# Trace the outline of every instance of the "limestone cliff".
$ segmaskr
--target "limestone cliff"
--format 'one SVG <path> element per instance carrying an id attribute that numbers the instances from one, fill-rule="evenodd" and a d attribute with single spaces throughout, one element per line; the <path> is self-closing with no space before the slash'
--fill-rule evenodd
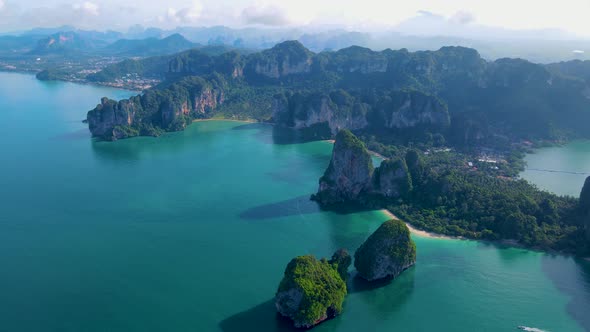
<path id="1" fill-rule="evenodd" d="M 379 109 L 381 115 L 387 128 L 402 129 L 417 127 L 424 127 L 447 128 L 450 124 L 450 116 L 447 108 L 438 98 L 416 91 L 396 91 L 391 93 L 389 101 Z"/>
<path id="2" fill-rule="evenodd" d="M 374 177 L 374 188 L 376 192 L 388 198 L 393 198 L 406 197 L 412 189 L 412 179 L 405 160 L 398 158 L 383 161 L 379 167 L 375 170 Z"/>
<path id="3" fill-rule="evenodd" d="M 320 123 L 326 123 L 334 136 L 341 129 L 357 130 L 361 129 L 374 130 L 387 130 L 392 131 L 423 128 L 427 128 L 436 131 L 446 130 L 450 125 L 450 117 L 447 107 L 438 98 L 416 91 L 395 91 L 378 96 L 369 104 L 343 90 L 335 90 L 328 94 L 324 93 L 301 93 L 276 95 L 273 105 L 273 118 L 276 124 L 297 129 L 311 128 Z"/>
<path id="4" fill-rule="evenodd" d="M 347 270 L 350 263 L 350 256 L 337 252 L 331 261 L 317 259 L 313 256 L 302 256 L 294 258 L 287 266 L 282 280 L 275 296 L 275 305 L 278 312 L 283 316 L 292 320 L 296 328 L 310 328 L 326 320 L 334 317 L 342 312 L 342 305 L 347 292 L 346 284 L 339 274 L 339 270 Z"/>
<path id="5" fill-rule="evenodd" d="M 398 276 L 405 270 L 414 265 L 416 261 L 416 246 L 411 237 L 408 227 L 401 220 L 390 220 L 381 225 L 355 252 L 355 260 L 354 264 L 360 276 L 368 281 L 372 281 L 387 278 L 394 278 Z"/>
<path id="6" fill-rule="evenodd" d="M 122 100 L 118 102 L 107 98 L 102 98 L 100 103 L 95 109 L 88 112 L 87 119 L 90 131 L 93 137 L 100 137 L 109 140 L 114 140 L 125 136 L 120 129 L 121 127 L 130 126 L 134 123 L 134 118 L 142 109 L 139 95 L 126 100 Z"/>
<path id="7" fill-rule="evenodd" d="M 107 140 L 113 140 L 140 135 L 156 135 L 163 131 L 174 131 L 184 129 L 194 118 L 203 117 L 224 102 L 224 92 L 219 86 L 200 78 L 192 77 L 180 81 L 162 90 L 150 90 L 140 96 L 136 96 L 126 100 L 116 101 L 103 98 L 98 106 L 87 113 L 87 121 L 92 135 Z"/>
<path id="8" fill-rule="evenodd" d="M 342 130 L 337 134 L 330 164 L 324 175 L 320 180 L 319 189 L 318 193 L 313 197 L 322 204 L 334 204 L 357 200 L 364 193 L 370 190 L 371 181 L 374 171 L 371 157 L 363 142 L 361 141 L 348 130 Z"/>
<path id="9" fill-rule="evenodd" d="M 318 124 L 326 124 L 330 129 L 331 134 L 334 135 L 341 129 L 355 130 L 365 128 L 368 124 L 367 119 L 368 105 L 356 101 L 347 93 L 341 90 L 337 90 L 329 94 L 320 93 L 306 94 L 298 93 L 291 95 L 280 95 L 275 97 L 273 105 L 273 118 L 278 125 L 286 126 L 296 129 L 301 129 L 310 128 Z"/>
<path id="10" fill-rule="evenodd" d="M 249 74 L 257 75 L 273 79 L 279 79 L 291 75 L 308 73 L 311 71 L 313 60 L 313 54 L 300 43 L 296 41 L 288 41 L 277 45 L 270 49 L 253 55 L 249 57 L 246 70 Z"/>

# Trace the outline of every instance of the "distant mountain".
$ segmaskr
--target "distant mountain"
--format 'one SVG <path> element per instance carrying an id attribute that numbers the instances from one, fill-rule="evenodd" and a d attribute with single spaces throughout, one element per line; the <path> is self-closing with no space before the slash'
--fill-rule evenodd
<path id="1" fill-rule="evenodd" d="M 91 38 L 86 38 L 75 32 L 69 31 L 71 32 L 60 32 L 49 36 L 38 41 L 37 46 L 29 53 L 36 55 L 48 55 L 52 54 L 61 55 L 68 55 L 80 53 L 86 53 L 104 45 L 104 41 L 89 39 Z"/>
<path id="2" fill-rule="evenodd" d="M 137 40 L 123 39 L 119 40 L 103 49 L 102 51 L 115 55 L 124 56 L 151 56 L 177 53 L 200 45 L 191 42 L 179 34 L 174 34 L 162 39 L 150 38 Z"/>
<path id="3" fill-rule="evenodd" d="M 65 31 L 72 31 L 83 38 L 105 46 L 121 39 L 131 40 L 154 39 L 159 40 L 179 33 L 189 41 L 197 44 L 214 46 L 225 45 L 238 48 L 257 49 L 266 49 L 286 40 L 297 40 L 314 52 L 329 50 L 334 51 L 354 45 L 378 50 L 406 48 L 410 51 L 437 50 L 445 46 L 459 46 L 477 49 L 485 60 L 493 60 L 506 57 L 521 58 L 537 63 L 550 63 L 577 59 L 590 61 L 590 40 L 570 38 L 556 31 L 547 30 L 539 31 L 521 31 L 501 30 L 447 20 L 438 16 L 424 13 L 417 18 L 399 25 L 396 29 L 370 33 L 350 31 L 343 28 L 327 27 L 305 28 L 278 28 L 274 29 L 246 28 L 236 29 L 223 26 L 199 27 L 179 27 L 169 30 L 134 26 L 124 33 L 112 31 L 91 31 L 77 30 L 73 27 L 66 26 L 55 28 L 39 28 L 12 34 L 21 37 L 42 36 L 47 37 Z M 424 21 L 431 23 L 422 26 L 429 29 L 421 33 L 412 28 Z M 146 56 L 168 54 L 147 50 Z M 9 45 L 11 49 L 15 48 L 14 43 L 23 40 L 12 39 Z M 7 54 L 2 48 L 5 44 L 0 39 L 0 54 Z M 25 47 L 16 47 L 20 50 Z"/>
<path id="4" fill-rule="evenodd" d="M 224 46 L 204 46 L 171 55 L 155 56 L 142 59 L 128 59 L 121 62 L 108 66 L 101 71 L 87 76 L 86 79 L 92 82 L 112 82 L 118 79 L 129 76 L 138 76 L 144 78 L 163 80 L 171 76 L 178 76 L 194 74 L 197 75 L 211 73 L 215 66 L 213 66 L 215 58 L 223 59 L 223 57 L 217 57 L 223 54 L 247 54 L 251 52 L 247 50 L 240 50 Z"/>
<path id="5" fill-rule="evenodd" d="M 44 38 L 43 36 L 33 35 L 27 35 L 23 36 L 0 36 L 0 54 L 9 55 L 29 52 L 36 47 L 39 41 Z"/>
<path id="6" fill-rule="evenodd" d="M 572 61 L 556 63 L 547 65 L 548 69 L 555 74 L 561 75 L 567 77 L 573 78 L 577 78 L 583 80 L 586 84 L 590 85 L 590 60 L 583 61 L 577 60 Z"/>

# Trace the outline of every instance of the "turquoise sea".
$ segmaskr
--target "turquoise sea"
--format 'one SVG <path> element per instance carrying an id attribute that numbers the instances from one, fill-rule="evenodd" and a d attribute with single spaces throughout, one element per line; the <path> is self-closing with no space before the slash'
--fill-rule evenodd
<path id="1" fill-rule="evenodd" d="M 540 149 L 526 156 L 527 170 L 520 175 L 525 179 L 536 184 L 541 188 L 555 193 L 559 195 L 566 195 L 579 197 L 581 191 L 586 177 L 590 176 L 590 141 L 575 141 L 566 145 Z"/>
<path id="2" fill-rule="evenodd" d="M 317 190 L 317 180 L 328 165 L 332 146 L 326 142 L 296 143 L 267 125 L 220 121 L 194 123 L 186 131 L 155 138 L 138 138 L 109 143 L 92 140 L 82 119 L 101 97 L 124 98 L 131 92 L 65 83 L 44 83 L 29 75 L 0 73 L 0 332 L 83 331 L 290 331 L 289 324 L 276 316 L 272 300 L 286 264 L 296 255 L 313 254 L 324 258 L 343 246 L 353 252 L 387 217 L 379 211 L 345 214 L 322 211 L 307 198 Z M 320 325 L 313 331 L 495 331 L 515 331 L 518 324 L 555 332 L 590 331 L 590 264 L 570 258 L 470 241 L 417 238 L 418 264 L 391 283 L 374 288 L 352 279 L 343 315 Z"/>

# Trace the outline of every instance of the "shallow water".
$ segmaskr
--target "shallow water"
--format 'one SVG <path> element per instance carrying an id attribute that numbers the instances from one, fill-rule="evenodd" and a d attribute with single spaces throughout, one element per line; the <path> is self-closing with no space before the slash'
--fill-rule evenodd
<path id="1" fill-rule="evenodd" d="M 276 317 L 272 299 L 288 260 L 297 255 L 310 254 L 325 257 L 341 246 L 352 251 L 387 218 L 381 211 L 345 214 L 322 211 L 307 197 L 317 189 L 317 181 L 329 162 L 332 144 L 325 142 L 295 144 L 269 126 L 222 121 L 195 123 L 185 131 L 156 138 L 138 138 L 109 143 L 92 141 L 81 119 L 105 95 L 115 98 L 127 97 L 130 92 L 64 83 L 42 83 L 27 75 L 0 74 L 0 148 L 1 217 L 0 222 L 0 331 L 290 331 L 288 323 Z M 314 331 L 511 331 L 521 324 L 550 331 L 590 331 L 590 265 L 569 258 L 469 241 L 417 238 L 418 264 L 393 282 L 375 288 L 353 279 L 343 315 L 317 327 Z"/>

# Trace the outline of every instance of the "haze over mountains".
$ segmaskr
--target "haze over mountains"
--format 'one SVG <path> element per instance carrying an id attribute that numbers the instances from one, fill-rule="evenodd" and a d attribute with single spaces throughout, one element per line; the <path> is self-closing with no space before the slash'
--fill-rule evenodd
<path id="1" fill-rule="evenodd" d="M 70 26 L 51 28 L 37 28 L 16 33 L 0 35 L 0 54 L 25 54 L 42 55 L 63 53 L 71 55 L 75 52 L 122 56 L 147 56 L 171 54 L 201 45 L 223 45 L 235 48 L 264 49 L 286 40 L 297 40 L 314 52 L 320 52 L 326 50 L 337 50 L 351 46 L 361 46 L 377 50 L 406 48 L 411 51 L 424 50 L 436 50 L 444 46 L 463 46 L 477 49 L 485 59 L 492 60 L 505 57 L 522 58 L 539 63 L 548 63 L 578 59 L 586 60 L 590 51 L 590 40 L 582 39 L 559 30 L 513 30 L 479 26 L 458 18 L 451 20 L 426 12 L 397 26 L 395 31 L 391 29 L 378 32 L 360 32 L 336 26 L 292 27 L 267 28 L 263 27 L 232 28 L 224 26 L 200 27 L 178 27 L 173 29 L 147 28 L 138 25 L 130 27 L 126 32 L 83 30 Z"/>

